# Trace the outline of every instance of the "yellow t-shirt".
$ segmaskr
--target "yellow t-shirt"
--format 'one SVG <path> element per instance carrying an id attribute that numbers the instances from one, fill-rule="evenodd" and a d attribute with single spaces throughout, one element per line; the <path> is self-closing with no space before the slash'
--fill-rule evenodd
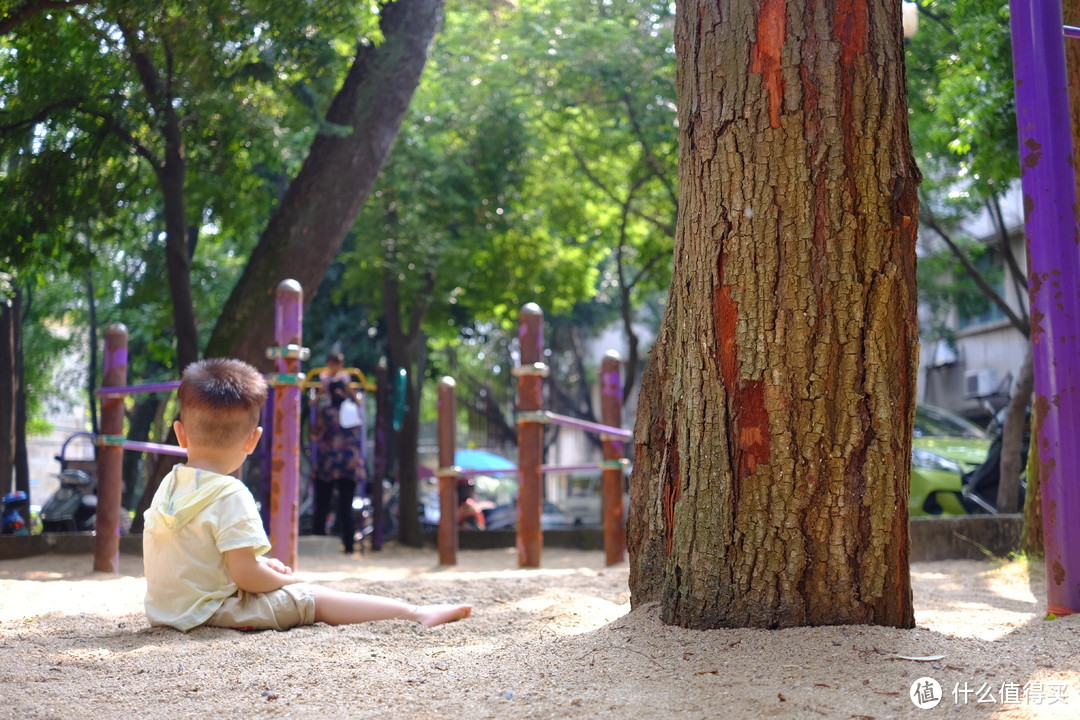
<path id="1" fill-rule="evenodd" d="M 245 486 L 235 478 L 178 464 L 162 481 L 144 518 L 143 554 L 147 591 L 144 602 L 146 613 L 152 625 L 167 625 L 186 631 L 205 623 L 238 588 L 229 575 L 224 552 L 250 546 L 258 557 L 271 549 L 254 500 Z"/>

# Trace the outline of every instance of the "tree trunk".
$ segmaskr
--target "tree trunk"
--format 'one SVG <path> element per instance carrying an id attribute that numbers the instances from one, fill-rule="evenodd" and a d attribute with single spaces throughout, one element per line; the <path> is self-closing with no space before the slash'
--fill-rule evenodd
<path id="1" fill-rule="evenodd" d="M 165 252 L 176 342 L 178 371 L 182 372 L 185 367 L 198 359 L 199 342 L 190 279 L 191 256 L 188 247 L 188 224 L 186 220 L 186 160 L 180 119 L 174 105 L 173 87 L 175 78 L 171 75 L 173 64 L 168 44 L 164 44 L 166 76 L 162 78 L 151 52 L 144 47 L 141 36 L 120 19 L 119 25 L 123 33 L 130 60 L 139 76 L 150 107 L 156 115 L 163 148 L 162 157 L 156 158 L 146 149 L 144 156 L 153 162 L 163 197 L 165 228 Z"/>
<path id="2" fill-rule="evenodd" d="M 27 438 L 27 425 L 28 419 L 26 385 L 23 323 L 25 322 L 29 301 L 24 306 L 22 293 L 16 292 L 14 300 L 14 321 L 18 323 L 14 331 L 14 344 L 13 351 L 15 386 L 18 390 L 15 396 L 15 431 L 14 462 L 15 489 L 30 495 L 30 477 Z M 24 508 L 22 513 L 29 527 L 29 508 Z"/>
<path id="3" fill-rule="evenodd" d="M 216 324 L 205 353 L 208 357 L 229 355 L 267 368 L 265 350 L 273 341 L 273 298 L 278 282 L 291 277 L 307 289 L 304 302 L 309 303 L 371 189 L 391 147 L 417 85 L 442 15 L 442 0 L 399 0 L 383 7 L 380 24 L 385 40 L 378 45 L 361 45 L 352 66 L 326 117 L 328 122 L 351 128 L 348 135 L 322 133 L 316 138 L 303 165 L 267 226 Z"/>
<path id="4" fill-rule="evenodd" d="M 1043 467 L 1039 461 L 1038 442 L 1030 442 L 1027 464 L 1027 488 L 1024 507 L 1024 524 L 1021 541 L 1021 551 L 1035 558 L 1044 557 L 1042 500 L 1042 479 L 1040 474 Z M 1031 413 L 1031 437 L 1036 438 L 1035 430 L 1041 421 L 1038 405 L 1033 405 Z"/>
<path id="5" fill-rule="evenodd" d="M 198 359 L 199 342 L 191 289 L 191 278 L 190 274 L 191 258 L 188 247 L 188 226 L 185 215 L 185 190 L 186 164 L 182 155 L 182 147 L 174 147 L 170 141 L 166 151 L 166 163 L 159 173 L 161 187 L 163 192 L 166 233 L 166 246 L 165 251 L 176 338 L 178 373 Z"/>
<path id="6" fill-rule="evenodd" d="M 1014 386 L 1014 392 L 1008 404 L 1002 434 L 1000 453 L 999 482 L 996 505 L 1000 513 L 1014 513 L 1020 511 L 1020 477 L 1022 469 L 1022 451 L 1023 437 L 1028 425 L 1027 408 L 1031 401 L 1034 388 L 1033 363 L 1033 351 L 1029 340 L 1025 357 Z"/>
<path id="7" fill-rule="evenodd" d="M 674 271 L 666 312 L 643 382 L 636 426 L 629 535 L 632 602 L 660 602 L 663 621 L 688 627 L 762 627 L 862 623 L 913 627 L 907 509 L 917 352 L 915 265 L 918 175 L 908 137 L 899 3 L 876 0 L 820 0 L 803 4 L 772 0 L 679 4 L 675 32 L 680 139 L 680 205 Z"/>
<path id="8" fill-rule="evenodd" d="M 14 289 L 7 301 L 0 295 L 0 495 L 5 494 L 13 489 L 14 470 L 15 464 L 17 399 L 21 391 L 17 372 L 16 353 L 19 343 L 16 336 L 21 330 L 21 314 L 18 290 Z"/>

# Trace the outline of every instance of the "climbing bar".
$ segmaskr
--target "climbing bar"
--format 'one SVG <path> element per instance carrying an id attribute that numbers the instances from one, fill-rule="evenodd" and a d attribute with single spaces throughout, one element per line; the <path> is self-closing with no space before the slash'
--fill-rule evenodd
<path id="1" fill-rule="evenodd" d="M 186 450 L 178 446 L 140 441 L 128 440 L 125 435 L 100 434 L 93 437 L 96 446 L 119 447 L 125 450 L 181 456 L 186 456 Z"/>
<path id="2" fill-rule="evenodd" d="M 629 465 L 629 460 L 623 457 L 622 459 L 592 463 L 587 463 L 576 465 L 541 465 L 541 472 L 546 473 L 571 472 L 598 470 L 621 470 Z"/>
<path id="3" fill-rule="evenodd" d="M 550 372 L 549 366 L 542 362 L 536 362 L 512 367 L 511 374 L 515 377 L 524 377 L 522 376 L 532 377 L 536 376 L 543 377 L 548 377 Z"/>
<path id="4" fill-rule="evenodd" d="M 615 438 L 628 439 L 632 437 L 631 431 L 620 428 L 578 419 L 553 413 L 549 411 L 546 414 L 549 422 L 553 424 L 560 425 L 590 432 L 607 434 Z"/>
<path id="5" fill-rule="evenodd" d="M 140 385 L 119 386 L 105 387 L 98 388 L 94 393 L 99 397 L 112 397 L 143 393 L 169 392 L 178 388 L 181 381 L 167 381 L 165 382 L 144 384 Z"/>
<path id="6" fill-rule="evenodd" d="M 1080 27 L 1065 25 L 1063 27 L 1065 38 L 1080 39 Z"/>
<path id="7" fill-rule="evenodd" d="M 480 475 L 492 476 L 516 473 L 520 471 L 517 467 L 497 470 L 483 469 L 474 469 L 455 467 L 456 471 L 455 476 L 468 478 Z"/>
<path id="8" fill-rule="evenodd" d="M 267 348 L 266 355 L 268 359 L 297 359 L 307 361 L 310 357 L 310 350 L 309 348 L 293 344 L 282 346 L 274 346 Z"/>
<path id="9" fill-rule="evenodd" d="M 120 445 L 124 450 L 155 453 L 159 454 L 186 457 L 187 451 L 180 446 L 147 442 L 127 440 Z"/>

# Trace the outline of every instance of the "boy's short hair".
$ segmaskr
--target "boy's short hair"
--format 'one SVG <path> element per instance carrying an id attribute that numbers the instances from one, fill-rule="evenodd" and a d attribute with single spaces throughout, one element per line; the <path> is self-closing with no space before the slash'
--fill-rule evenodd
<path id="1" fill-rule="evenodd" d="M 344 357 L 342 352 L 334 350 L 328 353 L 327 362 L 335 362 L 339 364 L 344 364 Z"/>
<path id="2" fill-rule="evenodd" d="M 209 447 L 227 447 L 244 441 L 254 428 L 258 426 L 261 411 L 266 401 L 268 386 L 262 375 L 250 364 L 236 359 L 212 358 L 193 363 L 184 370 L 178 394 L 180 417 L 191 443 Z"/>

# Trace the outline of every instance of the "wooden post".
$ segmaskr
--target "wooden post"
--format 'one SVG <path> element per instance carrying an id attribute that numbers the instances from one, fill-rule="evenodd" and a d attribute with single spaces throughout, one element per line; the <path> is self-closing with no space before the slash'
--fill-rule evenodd
<path id="1" fill-rule="evenodd" d="M 537 416 L 543 405 L 543 378 L 547 373 L 547 366 L 542 362 L 544 349 L 543 328 L 543 311 L 534 303 L 527 303 L 520 311 L 518 336 L 520 348 L 520 365 L 514 371 L 518 378 L 518 417 L 519 485 L 517 547 L 520 567 L 539 567 L 542 549 L 542 485 L 543 425 Z"/>
<path id="2" fill-rule="evenodd" d="M 273 387 L 274 396 L 270 504 L 270 539 L 273 557 L 294 568 L 298 566 L 299 455 L 300 448 L 299 429 L 301 396 L 302 318 L 302 288 L 296 280 L 284 280 L 277 287 L 275 308 L 275 336 L 276 348 L 272 348 L 277 374 Z"/>
<path id="3" fill-rule="evenodd" d="M 625 530 L 623 500 L 624 475 L 621 463 L 624 454 L 623 441 L 606 434 L 601 434 L 604 463 L 603 478 L 603 534 L 606 563 L 609 567 L 625 560 L 626 535 Z M 606 352 L 601 369 L 601 401 L 602 423 L 609 426 L 621 428 L 622 394 L 620 371 L 621 357 L 615 350 Z"/>
<path id="4" fill-rule="evenodd" d="M 375 396 L 376 402 L 376 413 L 374 429 L 374 453 L 372 469 L 373 477 L 371 498 L 373 517 L 372 549 L 376 551 L 381 550 L 384 537 L 384 496 L 383 483 L 387 475 L 389 451 L 389 437 L 388 433 L 390 408 L 388 370 L 385 357 L 377 365 L 375 372 L 376 384 Z"/>
<path id="5" fill-rule="evenodd" d="M 122 473 L 123 450 L 120 444 L 123 440 L 125 395 L 113 395 L 102 398 L 100 427 L 97 451 L 97 501 L 94 549 L 94 571 L 115 573 L 119 571 L 119 547 L 120 527 L 119 516 L 123 484 Z M 128 332 L 123 324 L 114 324 L 107 327 L 104 333 L 103 386 L 110 387 L 127 385 L 128 347 Z"/>
<path id="6" fill-rule="evenodd" d="M 438 529 L 438 545 L 440 565 L 455 565 L 458 545 L 457 518 L 457 490 L 458 474 L 454 461 L 456 445 L 456 383 L 452 377 L 443 377 L 438 384 L 438 413 L 437 417 L 438 467 L 437 473 L 439 485 L 440 511 L 440 519 Z"/>

